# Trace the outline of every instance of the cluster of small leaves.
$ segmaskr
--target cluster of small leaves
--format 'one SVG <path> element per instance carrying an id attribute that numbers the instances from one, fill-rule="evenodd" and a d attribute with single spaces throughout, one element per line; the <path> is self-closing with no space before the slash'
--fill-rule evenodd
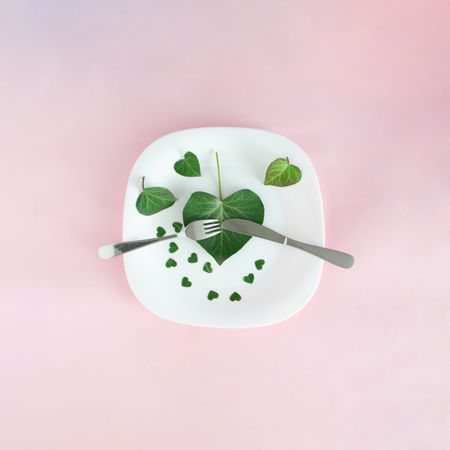
<path id="1" fill-rule="evenodd" d="M 208 261 L 203 264 L 202 270 L 207 273 L 213 273 L 212 263 Z M 249 273 L 243 277 L 243 281 L 249 284 L 253 284 L 255 277 L 253 273 Z M 207 295 L 207 299 L 211 301 L 219 298 L 219 293 L 213 290 L 210 290 Z M 186 276 L 181 279 L 181 286 L 186 287 L 192 287 L 192 281 Z M 170 242 L 168 249 L 169 253 L 174 253 L 179 250 L 178 245 L 174 242 Z M 168 268 L 172 268 L 177 266 L 177 262 L 173 258 L 169 258 L 166 262 L 165 266 Z M 194 252 L 186 259 L 190 263 L 198 263 L 198 255 Z M 254 262 L 254 264 L 257 270 L 262 270 L 263 266 L 265 263 L 264 259 L 259 259 Z M 241 297 L 238 292 L 234 292 L 229 297 L 230 301 L 240 301 Z"/>

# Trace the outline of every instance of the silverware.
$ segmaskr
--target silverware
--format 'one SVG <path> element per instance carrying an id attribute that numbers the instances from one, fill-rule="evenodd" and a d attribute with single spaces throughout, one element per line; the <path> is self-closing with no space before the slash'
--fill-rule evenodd
<path id="1" fill-rule="evenodd" d="M 354 263 L 354 257 L 346 253 L 331 249 L 308 244 L 291 239 L 283 235 L 264 226 L 248 220 L 240 219 L 231 219 L 223 221 L 222 228 L 226 230 L 257 237 L 278 243 L 291 246 L 302 250 L 343 268 L 351 268 Z"/>
<path id="2" fill-rule="evenodd" d="M 165 240 L 177 238 L 180 234 L 172 234 L 163 237 L 123 242 L 114 244 L 109 244 L 101 246 L 98 250 L 99 257 L 103 259 L 110 259 L 128 252 L 134 250 L 141 248 L 154 243 L 165 241 Z M 208 238 L 220 233 L 221 230 L 219 221 L 215 220 L 199 220 L 191 223 L 185 228 L 184 233 L 188 238 L 195 240 L 200 240 Z"/>

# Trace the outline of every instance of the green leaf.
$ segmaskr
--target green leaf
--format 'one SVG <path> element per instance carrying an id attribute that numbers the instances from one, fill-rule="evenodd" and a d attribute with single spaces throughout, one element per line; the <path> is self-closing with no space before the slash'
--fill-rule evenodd
<path id="1" fill-rule="evenodd" d="M 178 161 L 174 165 L 174 170 L 179 174 L 186 177 L 196 177 L 201 176 L 200 165 L 197 157 L 193 152 L 188 152 L 184 154 L 184 158 Z"/>
<path id="2" fill-rule="evenodd" d="M 169 253 L 174 253 L 179 249 L 178 245 L 174 242 L 170 242 L 169 247 Z"/>
<path id="3" fill-rule="evenodd" d="M 239 293 L 235 292 L 233 292 L 230 297 L 230 300 L 233 301 L 240 301 L 241 299 L 241 297 Z"/>
<path id="4" fill-rule="evenodd" d="M 143 189 L 141 193 L 138 197 L 136 203 L 136 207 L 138 211 L 142 214 L 147 216 L 152 215 L 165 209 L 173 205 L 177 200 L 173 194 L 166 188 L 160 187 L 148 187 Z"/>
<path id="5" fill-rule="evenodd" d="M 250 220 L 262 224 L 264 219 L 264 206 L 259 196 L 249 189 L 244 189 L 234 193 L 222 201 L 213 195 L 205 192 L 196 192 L 191 195 L 183 210 L 183 218 L 185 226 L 196 220 L 207 219 L 217 219 L 221 222 L 227 219 L 236 218 L 240 218 Z M 252 237 L 224 230 L 223 230 L 216 235 L 198 242 L 217 262 L 220 265 L 231 256 L 240 250 Z"/>
<path id="6" fill-rule="evenodd" d="M 182 278 L 181 285 L 184 287 L 190 287 L 192 286 L 192 282 L 190 281 L 188 277 L 187 278 L 186 276 Z"/>
<path id="7" fill-rule="evenodd" d="M 191 263 L 196 263 L 198 261 L 198 257 L 196 253 L 192 253 L 190 257 L 188 257 L 188 262 Z"/>
<path id="8" fill-rule="evenodd" d="M 157 237 L 162 237 L 166 234 L 166 230 L 163 227 L 159 226 L 157 228 Z"/>
<path id="9" fill-rule="evenodd" d="M 266 172 L 264 184 L 267 185 L 271 185 L 281 187 L 292 185 L 297 183 L 300 181 L 302 174 L 300 170 L 297 166 L 290 164 L 289 159 L 287 158 L 278 158 L 271 163 L 268 167 Z"/>
<path id="10" fill-rule="evenodd" d="M 173 224 L 172 225 L 176 233 L 179 233 L 181 230 L 183 226 L 181 223 L 177 222 L 173 222 Z"/>
<path id="11" fill-rule="evenodd" d="M 254 275 L 253 273 L 249 273 L 249 274 L 243 277 L 243 280 L 247 283 L 252 284 L 254 280 Z"/>
<path id="12" fill-rule="evenodd" d="M 175 267 L 177 266 L 177 262 L 174 259 L 170 258 L 166 261 L 166 264 L 165 264 L 167 268 Z"/>
<path id="13" fill-rule="evenodd" d="M 262 270 L 263 267 L 265 263 L 265 260 L 261 259 L 255 261 L 255 266 L 257 270 Z"/>
<path id="14" fill-rule="evenodd" d="M 207 273 L 212 273 L 213 271 L 213 269 L 210 262 L 206 262 L 203 267 L 203 271 Z"/>
<path id="15" fill-rule="evenodd" d="M 219 295 L 216 291 L 210 290 L 207 296 L 208 300 L 210 300 L 210 301 L 215 299 L 219 297 Z"/>

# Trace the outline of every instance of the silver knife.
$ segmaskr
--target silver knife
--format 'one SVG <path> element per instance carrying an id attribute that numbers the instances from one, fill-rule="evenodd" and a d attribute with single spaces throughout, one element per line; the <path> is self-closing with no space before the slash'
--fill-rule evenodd
<path id="1" fill-rule="evenodd" d="M 349 254 L 335 250 L 308 244 L 291 239 L 282 234 L 275 231 L 267 227 L 251 221 L 243 219 L 227 219 L 222 224 L 222 228 L 226 230 L 260 238 L 272 241 L 280 244 L 287 245 L 300 249 L 343 268 L 351 268 L 354 263 L 354 257 Z"/>

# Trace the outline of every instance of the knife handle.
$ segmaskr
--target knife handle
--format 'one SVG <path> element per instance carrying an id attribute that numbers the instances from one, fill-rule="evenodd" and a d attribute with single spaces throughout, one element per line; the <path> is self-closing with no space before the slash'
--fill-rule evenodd
<path id="1" fill-rule="evenodd" d="M 287 238 L 285 244 L 300 249 L 306 252 L 316 256 L 340 267 L 347 268 L 351 268 L 354 263 L 354 257 L 349 254 L 335 250 L 308 244 L 291 239 Z"/>
<path id="2" fill-rule="evenodd" d="M 128 252 L 134 250 L 144 247 L 148 245 L 170 239 L 176 238 L 179 235 L 173 234 L 157 238 L 153 238 L 141 240 L 130 241 L 113 244 L 109 244 L 101 246 L 98 250 L 98 254 L 101 259 L 110 259 Z"/>

